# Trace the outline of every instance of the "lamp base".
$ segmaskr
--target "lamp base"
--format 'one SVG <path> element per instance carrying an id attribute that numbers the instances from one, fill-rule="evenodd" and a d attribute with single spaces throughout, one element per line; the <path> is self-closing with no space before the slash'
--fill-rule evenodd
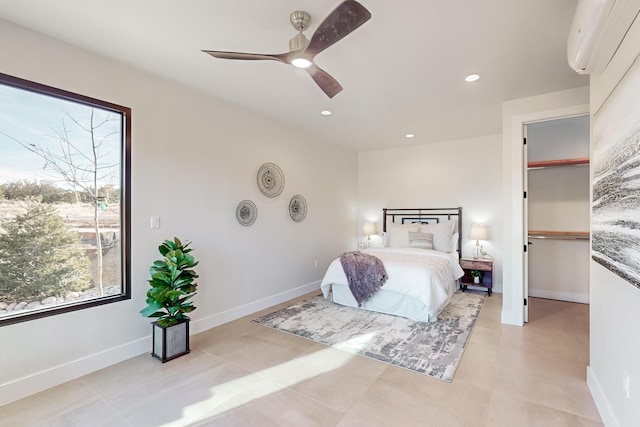
<path id="1" fill-rule="evenodd" d="M 477 245 L 474 248 L 473 253 L 473 257 L 474 259 L 478 259 L 482 258 L 482 251 L 483 253 L 481 246 Z"/>

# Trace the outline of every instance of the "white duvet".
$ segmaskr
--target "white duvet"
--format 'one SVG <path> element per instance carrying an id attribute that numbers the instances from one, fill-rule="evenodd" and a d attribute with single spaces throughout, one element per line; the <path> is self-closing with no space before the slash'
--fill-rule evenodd
<path id="1" fill-rule="evenodd" d="M 456 288 L 456 280 L 462 277 L 464 273 L 458 262 L 458 257 L 456 253 L 446 253 L 433 250 L 402 248 L 385 248 L 368 249 L 363 251 L 381 259 L 389 277 L 381 289 L 398 293 L 417 299 L 425 305 L 431 315 L 435 317 L 448 303 Z M 324 297 L 328 298 L 332 284 L 338 284 L 349 285 L 339 258 L 336 258 L 330 265 L 321 283 L 321 287 Z"/>

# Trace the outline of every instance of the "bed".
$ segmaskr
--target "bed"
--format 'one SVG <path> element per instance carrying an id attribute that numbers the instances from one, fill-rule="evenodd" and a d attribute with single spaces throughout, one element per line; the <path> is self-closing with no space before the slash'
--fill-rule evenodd
<path id="1" fill-rule="evenodd" d="M 384 247 L 377 247 L 361 250 L 366 254 L 372 255 L 382 260 L 388 277 L 382 286 L 370 299 L 358 304 L 349 287 L 346 275 L 339 257 L 332 261 L 325 274 L 321 283 L 321 287 L 324 297 L 342 305 L 401 316 L 417 321 L 426 322 L 436 321 L 439 314 L 449 302 L 458 285 L 458 279 L 464 274 L 459 264 L 461 239 L 459 231 L 462 227 L 462 208 L 419 208 L 415 209 L 383 209 L 383 217 Z"/>

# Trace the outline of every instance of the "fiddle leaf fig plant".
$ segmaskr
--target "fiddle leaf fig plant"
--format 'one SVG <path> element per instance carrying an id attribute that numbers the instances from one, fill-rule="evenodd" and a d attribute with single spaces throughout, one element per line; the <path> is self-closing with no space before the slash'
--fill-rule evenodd
<path id="1" fill-rule="evenodd" d="M 149 281 L 151 288 L 147 293 L 147 307 L 139 312 L 146 317 L 158 318 L 157 325 L 164 328 L 189 319 L 186 313 L 190 313 L 196 308 L 190 299 L 196 294 L 197 284 L 193 282 L 198 276 L 193 269 L 198 263 L 190 253 L 193 249 L 187 247 L 190 243 L 183 243 L 175 236 L 173 240 L 165 240 L 158 249 L 164 259 L 155 261 L 149 270 L 151 277 Z"/>

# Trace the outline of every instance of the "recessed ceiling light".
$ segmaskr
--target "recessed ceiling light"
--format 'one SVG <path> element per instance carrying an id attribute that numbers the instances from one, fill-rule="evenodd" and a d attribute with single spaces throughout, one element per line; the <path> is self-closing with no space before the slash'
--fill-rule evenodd
<path id="1" fill-rule="evenodd" d="M 326 116 L 328 116 L 332 114 L 332 112 L 328 110 L 324 110 L 319 114 Z"/>
<path id="2" fill-rule="evenodd" d="M 415 134 L 409 133 L 404 136 L 407 138 L 414 138 L 415 136 Z"/>
<path id="3" fill-rule="evenodd" d="M 476 81 L 481 77 L 477 74 L 471 74 L 465 77 L 465 81 L 470 82 Z"/>

